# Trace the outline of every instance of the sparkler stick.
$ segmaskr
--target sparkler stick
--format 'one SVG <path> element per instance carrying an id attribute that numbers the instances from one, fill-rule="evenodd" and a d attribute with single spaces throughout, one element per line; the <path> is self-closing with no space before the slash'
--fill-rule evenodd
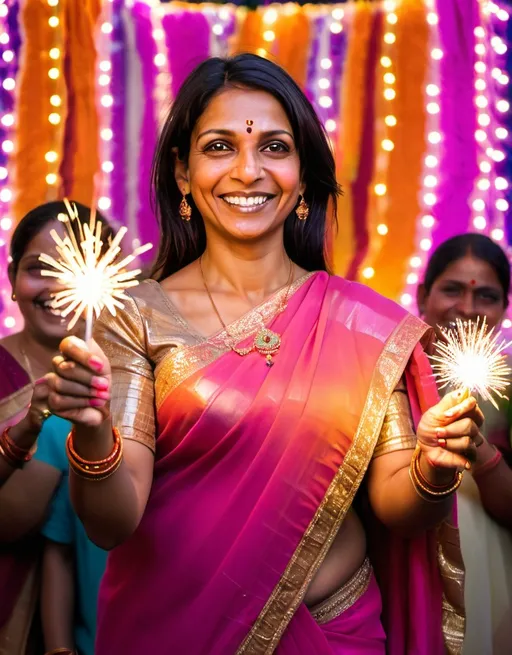
<path id="1" fill-rule="evenodd" d="M 64 199 L 67 214 L 59 214 L 58 219 L 65 225 L 66 235 L 62 239 L 54 229 L 50 233 L 55 243 L 59 258 L 56 259 L 44 253 L 38 258 L 50 268 L 40 272 L 44 276 L 56 278 L 64 288 L 52 295 L 52 309 L 59 310 L 62 317 L 73 314 L 68 326 L 68 330 L 72 329 L 84 313 L 86 324 L 85 339 L 87 343 L 92 337 L 92 328 L 94 317 L 98 317 L 104 306 L 115 316 L 117 308 L 122 308 L 126 289 L 137 286 L 136 276 L 140 274 L 140 269 L 127 271 L 126 267 L 138 256 L 152 248 L 152 244 L 146 244 L 137 248 L 129 255 L 118 261 L 121 251 L 120 244 L 127 231 L 126 226 L 120 229 L 103 253 L 102 223 L 96 219 L 95 209 L 91 211 L 89 222 L 84 224 L 79 220 L 77 208 Z M 72 226 L 72 221 L 76 221 L 79 234 L 78 240 Z"/>
<path id="2" fill-rule="evenodd" d="M 485 318 L 474 322 L 457 320 L 454 329 L 439 328 L 444 338 L 436 343 L 436 355 L 430 357 L 433 362 L 432 367 L 442 390 L 448 386 L 456 389 L 468 389 L 473 393 L 477 393 L 485 400 L 489 401 L 498 409 L 497 398 L 508 398 L 503 393 L 508 387 L 512 370 L 508 365 L 504 350 L 512 344 L 501 337 L 501 333 L 488 329 Z"/>

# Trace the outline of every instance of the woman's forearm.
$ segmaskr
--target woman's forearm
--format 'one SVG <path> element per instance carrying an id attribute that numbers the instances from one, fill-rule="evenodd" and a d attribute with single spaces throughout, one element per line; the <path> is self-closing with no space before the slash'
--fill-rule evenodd
<path id="1" fill-rule="evenodd" d="M 512 471 L 501 457 L 495 466 L 487 470 L 485 466 L 491 463 L 497 452 L 493 447 L 486 442 L 478 450 L 478 456 L 474 471 L 474 479 L 478 486 L 482 503 L 488 514 L 498 523 L 508 529 L 512 529 Z"/>
<path id="2" fill-rule="evenodd" d="M 148 498 L 152 474 L 152 454 L 148 449 L 135 442 L 125 441 L 123 460 L 119 468 L 109 477 L 100 481 L 92 481 L 78 476 L 71 469 L 70 476 L 70 486 L 72 503 L 85 528 L 90 539 L 102 549 L 109 550 L 126 540 L 136 529 L 141 519 Z M 97 461 L 110 456 L 114 443 L 110 419 L 97 428 L 76 426 L 73 442 L 76 452 L 83 458 L 89 461 Z"/>
<path id="3" fill-rule="evenodd" d="M 34 445 L 37 439 L 40 429 L 32 423 L 28 417 L 26 417 L 8 429 L 8 434 L 16 446 L 24 450 L 30 450 Z M 6 457 L 0 454 L 0 487 L 4 484 L 17 469 L 9 463 Z"/>

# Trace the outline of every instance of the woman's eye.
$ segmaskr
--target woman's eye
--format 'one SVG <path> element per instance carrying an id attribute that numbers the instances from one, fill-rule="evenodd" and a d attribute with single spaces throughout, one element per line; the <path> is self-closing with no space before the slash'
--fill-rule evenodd
<path id="1" fill-rule="evenodd" d="M 455 287 L 444 287 L 446 288 L 442 289 L 443 293 L 446 295 L 453 297 L 457 296 L 460 292 L 459 288 Z"/>
<path id="2" fill-rule="evenodd" d="M 279 142 L 275 142 L 265 146 L 264 150 L 274 153 L 289 152 L 289 148 L 283 143 Z"/>
<path id="3" fill-rule="evenodd" d="M 205 149 L 205 151 L 212 152 L 228 152 L 230 149 L 225 143 L 221 142 L 214 142 L 216 143 L 209 144 Z"/>
<path id="4" fill-rule="evenodd" d="M 483 291 L 478 294 L 483 301 L 489 304 L 493 304 L 498 302 L 502 300 L 501 299 L 497 294 L 491 292 L 487 292 Z"/>

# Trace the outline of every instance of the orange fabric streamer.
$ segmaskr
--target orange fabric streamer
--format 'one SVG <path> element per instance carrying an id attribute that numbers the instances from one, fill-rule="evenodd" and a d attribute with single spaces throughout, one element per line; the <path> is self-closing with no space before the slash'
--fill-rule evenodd
<path id="1" fill-rule="evenodd" d="M 94 40 L 96 24 L 101 10 L 101 0 L 82 0 L 78 2 L 71 0 L 66 3 L 66 20 L 68 27 L 68 34 L 73 36 L 67 42 L 69 69 L 69 93 L 70 113 L 67 127 L 66 157 L 62 167 L 62 175 L 66 192 L 72 198 L 90 207 L 94 197 L 94 177 L 99 170 L 98 115 L 96 103 L 95 77 L 96 53 Z"/>
<path id="2" fill-rule="evenodd" d="M 248 11 L 242 20 L 237 39 L 233 46 L 233 54 L 248 52 L 263 55 L 268 52 L 269 45 L 263 38 L 264 26 L 262 20 L 262 13 L 259 11 Z"/>
<path id="3" fill-rule="evenodd" d="M 338 202 L 338 228 L 332 239 L 332 257 L 334 272 L 344 276 L 353 257 L 355 246 L 353 221 L 351 185 L 356 178 L 359 168 L 359 161 L 364 109 L 364 105 L 368 100 L 365 96 L 365 79 L 368 47 L 373 21 L 374 4 L 358 3 L 351 7 L 352 12 L 344 75 L 341 87 L 340 116 L 338 121 L 339 131 L 336 153 L 338 180 L 342 186 L 344 194 Z M 345 22 L 350 18 L 346 9 Z"/>
<path id="4" fill-rule="evenodd" d="M 60 24 L 57 28 L 50 27 L 48 23 L 49 18 L 56 14 L 56 9 L 48 6 L 47 2 L 26 2 L 21 5 L 20 19 L 24 32 L 24 40 L 17 83 L 17 97 L 15 111 L 17 121 L 13 136 L 15 148 L 10 164 L 12 170 L 13 186 L 16 190 L 12 206 L 13 217 L 17 223 L 30 210 L 36 206 L 57 198 L 60 192 L 59 185 L 49 186 L 46 181 L 46 176 L 51 170 L 55 172 L 55 164 L 50 168 L 45 159 L 45 154 L 49 151 L 56 151 L 59 162 L 62 155 L 63 129 L 66 111 L 65 83 L 63 74 L 56 80 L 49 79 L 48 72 L 53 63 L 49 56 L 49 50 L 59 44 L 65 29 L 62 18 L 58 13 Z M 62 117 L 59 125 L 51 125 L 47 119 L 52 112 L 58 112 Z M 59 94 L 63 104 L 57 109 L 50 104 L 51 94 Z"/>
<path id="5" fill-rule="evenodd" d="M 278 20 L 272 27 L 276 35 L 274 51 L 276 55 L 276 63 L 283 67 L 303 89 L 307 79 L 307 66 L 308 62 L 310 33 L 309 20 L 303 9 L 299 7 L 289 7 L 285 6 L 279 14 Z"/>
<path id="6" fill-rule="evenodd" d="M 426 17 L 426 9 L 423 0 L 404 0 L 397 7 L 398 22 L 395 26 L 396 48 L 394 57 L 396 76 L 394 110 L 398 122 L 394 134 L 395 147 L 390 156 L 387 174 L 388 198 L 389 202 L 386 213 L 379 220 L 388 226 L 388 234 L 384 245 L 374 260 L 375 276 L 370 282 L 371 286 L 381 293 L 396 300 L 403 289 L 407 263 L 415 248 L 416 220 L 421 208 L 418 200 L 426 143 L 425 131 L 426 123 L 424 89 L 428 73 L 429 33 Z"/>

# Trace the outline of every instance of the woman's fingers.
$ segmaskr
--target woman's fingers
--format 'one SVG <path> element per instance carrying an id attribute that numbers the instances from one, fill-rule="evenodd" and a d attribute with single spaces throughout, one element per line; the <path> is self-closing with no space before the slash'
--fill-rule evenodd
<path id="1" fill-rule="evenodd" d="M 68 360 L 60 355 L 53 358 L 53 366 L 55 375 L 61 379 L 75 382 L 88 387 L 92 387 L 98 390 L 105 391 L 109 390 L 109 379 L 100 375 L 96 375 L 76 362 Z"/>
<path id="2" fill-rule="evenodd" d="M 60 345 L 60 351 L 64 357 L 66 359 L 79 364 L 87 370 L 97 375 L 108 375 L 110 372 L 109 362 L 97 344 L 93 342 L 88 346 L 84 341 L 74 336 L 64 338 Z"/>
<path id="3" fill-rule="evenodd" d="M 110 398 L 108 387 L 108 380 L 104 388 L 98 388 L 89 384 L 67 379 L 54 373 L 47 374 L 48 386 L 52 391 L 62 395 L 77 397 L 94 397 L 106 400 Z M 85 374 L 89 376 L 89 383 L 90 381 L 90 374 Z"/>
<path id="4" fill-rule="evenodd" d="M 62 411 L 73 409 L 80 409 L 88 407 L 97 408 L 104 408 L 108 401 L 107 399 L 95 398 L 80 397 L 64 395 L 51 391 L 49 395 L 48 402 L 51 412 L 58 414 Z"/>
<path id="5" fill-rule="evenodd" d="M 471 467 L 471 463 L 465 455 L 448 451 L 440 448 L 435 448 L 429 450 L 426 454 L 427 459 L 434 467 L 468 469 Z"/>
<path id="6" fill-rule="evenodd" d="M 457 420 L 461 417 L 473 412 L 477 407 L 476 399 L 472 396 L 470 396 L 459 403 L 443 411 L 442 415 L 439 418 L 443 424 L 449 424 Z"/>
<path id="7" fill-rule="evenodd" d="M 444 439 L 448 440 L 461 437 L 468 436 L 474 439 L 478 437 L 480 433 L 477 424 L 472 419 L 465 417 L 467 418 L 462 418 L 448 425 L 436 429 L 436 435 L 438 439 Z"/>

